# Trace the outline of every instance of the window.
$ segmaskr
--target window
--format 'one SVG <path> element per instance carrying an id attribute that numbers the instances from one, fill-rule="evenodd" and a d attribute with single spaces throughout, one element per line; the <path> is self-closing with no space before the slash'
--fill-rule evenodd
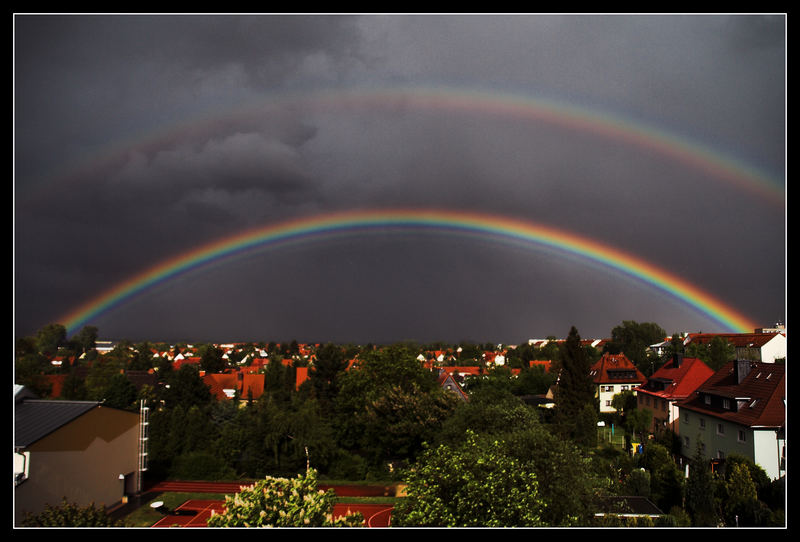
<path id="1" fill-rule="evenodd" d="M 723 460 L 725 459 L 725 454 L 722 450 L 718 450 L 717 453 L 717 458 Z"/>
<path id="2" fill-rule="evenodd" d="M 688 436 L 685 436 L 684 439 L 684 445 L 685 447 L 689 447 L 690 445 L 690 440 Z"/>
<path id="3" fill-rule="evenodd" d="M 723 399 L 723 408 L 726 409 L 730 409 L 730 400 L 728 399 Z"/>
<path id="4" fill-rule="evenodd" d="M 705 429 L 706 423 L 705 425 L 705 420 L 704 418 L 700 418 L 699 421 L 699 425 L 700 429 Z"/>
<path id="5" fill-rule="evenodd" d="M 705 395 L 704 397 L 704 401 L 706 405 L 710 405 L 711 403 L 711 396 L 709 395 Z"/>
<path id="6" fill-rule="evenodd" d="M 721 436 L 724 436 L 725 432 L 724 430 L 724 426 L 722 423 L 718 423 L 720 424 L 717 424 L 717 434 Z"/>
<path id="7" fill-rule="evenodd" d="M 739 430 L 738 433 L 737 439 L 738 441 L 743 443 L 746 442 L 746 434 L 744 430 Z"/>
<path id="8" fill-rule="evenodd" d="M 627 391 L 628 389 L 628 385 L 622 385 L 621 387 L 621 391 Z"/>
<path id="9" fill-rule="evenodd" d="M 610 407 L 611 405 L 611 400 L 606 400 L 605 405 L 605 406 Z"/>
<path id="10" fill-rule="evenodd" d="M 686 423 L 690 422 L 689 421 L 689 413 L 685 411 L 684 410 L 683 417 L 683 421 Z"/>

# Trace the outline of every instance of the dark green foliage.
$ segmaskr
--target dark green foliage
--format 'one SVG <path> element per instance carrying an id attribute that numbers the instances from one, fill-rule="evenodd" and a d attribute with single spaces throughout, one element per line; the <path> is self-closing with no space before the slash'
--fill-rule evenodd
<path id="1" fill-rule="evenodd" d="M 120 522 L 114 522 L 102 507 L 96 507 L 94 503 L 84 507 L 79 506 L 75 503 L 69 503 L 65 497 L 59 506 L 46 505 L 44 511 L 38 514 L 27 514 L 22 522 L 22 526 L 27 527 L 118 527 L 125 526 Z"/>
<path id="2" fill-rule="evenodd" d="M 136 410 L 137 406 L 136 404 L 137 398 L 137 391 L 135 387 L 123 373 L 117 373 L 111 379 L 103 395 L 104 403 L 107 406 L 120 409 Z"/>
<path id="3" fill-rule="evenodd" d="M 653 354 L 648 354 L 648 347 L 653 344 L 663 342 L 667 335 L 663 328 L 654 323 L 638 323 L 634 321 L 623 321 L 623 323 L 612 330 L 612 339 L 606 346 L 606 351 L 612 353 L 624 353 L 645 376 L 651 375 L 657 369 L 656 365 L 662 362 Z"/>
<path id="4" fill-rule="evenodd" d="M 685 508 L 691 517 L 693 526 L 700 527 L 712 527 L 717 526 L 719 519 L 714 499 L 714 482 L 709 462 L 705 458 L 701 448 L 701 444 L 698 440 L 696 451 L 689 465 L 689 475 L 686 481 Z"/>
<path id="5" fill-rule="evenodd" d="M 556 410 L 555 420 L 561 434 L 585 446 L 594 446 L 596 438 L 595 426 L 597 413 L 594 385 L 590 375 L 591 366 L 585 351 L 580 343 L 580 337 L 576 328 L 572 327 L 566 340 L 561 350 L 561 368 L 558 385 L 555 392 Z"/>
<path id="6" fill-rule="evenodd" d="M 538 493 L 540 485 L 535 475 L 527 470 L 517 459 L 508 455 L 502 445 L 495 439 L 482 439 L 469 431 L 460 445 L 451 447 L 444 445 L 425 451 L 414 466 L 406 473 L 407 497 L 396 506 L 392 519 L 393 525 L 432 527 L 503 527 L 543 525 L 541 515 L 545 507 Z"/>

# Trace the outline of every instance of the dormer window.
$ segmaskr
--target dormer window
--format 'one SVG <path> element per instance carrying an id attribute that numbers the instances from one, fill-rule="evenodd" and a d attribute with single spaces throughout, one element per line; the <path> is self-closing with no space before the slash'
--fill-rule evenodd
<path id="1" fill-rule="evenodd" d="M 723 399 L 723 408 L 727 410 L 728 409 L 730 409 L 730 400 L 728 399 Z"/>
<path id="2" fill-rule="evenodd" d="M 706 405 L 710 405 L 711 403 L 711 396 L 709 395 L 705 395 L 704 397 L 704 401 Z"/>

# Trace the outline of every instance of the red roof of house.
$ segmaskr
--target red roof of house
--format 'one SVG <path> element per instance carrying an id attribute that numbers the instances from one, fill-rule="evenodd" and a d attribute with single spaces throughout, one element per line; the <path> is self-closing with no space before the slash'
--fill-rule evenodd
<path id="1" fill-rule="evenodd" d="M 675 368 L 675 362 L 671 359 L 651 376 L 645 384 L 636 389 L 640 392 L 674 401 L 685 399 L 714 374 L 714 371 L 698 358 L 683 358 L 679 366 Z M 663 390 L 656 382 L 660 380 L 665 385 Z"/>
<path id="2" fill-rule="evenodd" d="M 296 367 L 296 390 L 308 379 L 308 367 Z"/>
<path id="3" fill-rule="evenodd" d="M 202 378 L 203 381 L 210 389 L 211 394 L 215 396 L 219 400 L 225 400 L 229 398 L 223 390 L 237 390 L 239 389 L 237 373 L 215 373 L 213 374 L 205 374 Z"/>
<path id="4" fill-rule="evenodd" d="M 258 399 L 263 394 L 264 388 L 264 374 L 259 374 L 248 373 L 242 374 L 241 393 L 241 398 L 249 398 L 248 392 L 252 392 L 252 399 Z"/>
<path id="5" fill-rule="evenodd" d="M 687 343 L 694 342 L 702 344 L 710 343 L 716 337 L 722 337 L 732 344 L 737 347 L 755 347 L 759 348 L 776 337 L 780 333 L 708 333 L 704 334 L 700 333 L 689 333 Z"/>
<path id="6" fill-rule="evenodd" d="M 460 398 L 466 401 L 469 399 L 468 395 L 466 394 L 458 383 L 453 377 L 452 374 L 442 371 L 438 379 L 438 383 L 440 387 L 450 390 L 458 394 Z"/>
<path id="7" fill-rule="evenodd" d="M 542 366 L 546 372 L 549 372 L 552 364 L 552 360 L 532 360 L 529 362 L 531 367 L 538 366 Z"/>
<path id="8" fill-rule="evenodd" d="M 482 375 L 482 368 L 478 366 L 448 366 L 446 367 L 442 367 L 443 371 L 450 374 L 455 373 L 474 375 Z"/>
<path id="9" fill-rule="evenodd" d="M 605 353 L 589 370 L 595 384 L 608 384 L 619 383 L 642 384 L 646 382 L 646 378 L 624 354 L 615 354 Z"/>
<path id="10" fill-rule="evenodd" d="M 780 364 L 756 362 L 749 362 L 749 372 L 739 384 L 735 368 L 737 361 L 727 363 L 698 388 L 698 393 L 692 395 L 685 401 L 678 403 L 679 407 L 703 413 L 745 426 L 779 427 L 784 426 L 786 417 L 785 400 L 786 387 L 785 382 L 785 366 Z M 714 403 L 707 405 L 704 400 L 704 394 L 716 395 L 730 399 L 733 406 L 742 401 L 735 410 L 726 410 Z"/>

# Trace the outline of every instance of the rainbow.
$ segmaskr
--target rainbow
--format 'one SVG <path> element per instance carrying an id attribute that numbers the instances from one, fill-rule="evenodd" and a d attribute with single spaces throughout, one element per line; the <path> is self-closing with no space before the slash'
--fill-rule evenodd
<path id="1" fill-rule="evenodd" d="M 338 233 L 356 233 L 387 228 L 441 231 L 490 236 L 537 247 L 555 249 L 563 253 L 575 255 L 589 262 L 595 262 L 641 281 L 650 287 L 665 292 L 731 331 L 750 332 L 758 326 L 752 321 L 694 285 L 648 262 L 608 245 L 580 235 L 548 226 L 515 219 L 477 213 L 442 210 L 370 210 L 333 213 L 301 218 L 247 230 L 198 247 L 161 262 L 119 284 L 64 316 L 60 321 L 71 334 L 95 318 L 150 288 L 202 266 L 253 250 L 274 246 L 286 242 L 307 240 Z"/>
<path id="2" fill-rule="evenodd" d="M 346 113 L 354 111 L 423 111 L 448 112 L 460 115 L 484 115 L 493 118 L 505 118 L 549 125 L 622 143 L 654 154 L 701 172 L 779 207 L 785 206 L 785 189 L 782 181 L 741 160 L 688 137 L 615 113 L 540 97 L 489 90 L 479 90 L 440 86 L 424 87 L 328 89 L 262 97 L 238 108 L 218 111 L 140 134 L 134 139 L 122 140 L 104 148 L 64 175 L 43 183 L 40 189 L 51 188 L 53 183 L 68 185 L 101 171 L 110 171 L 126 163 L 132 152 L 150 153 L 166 148 L 193 136 L 208 136 L 260 117 L 292 110 L 322 113 Z"/>

